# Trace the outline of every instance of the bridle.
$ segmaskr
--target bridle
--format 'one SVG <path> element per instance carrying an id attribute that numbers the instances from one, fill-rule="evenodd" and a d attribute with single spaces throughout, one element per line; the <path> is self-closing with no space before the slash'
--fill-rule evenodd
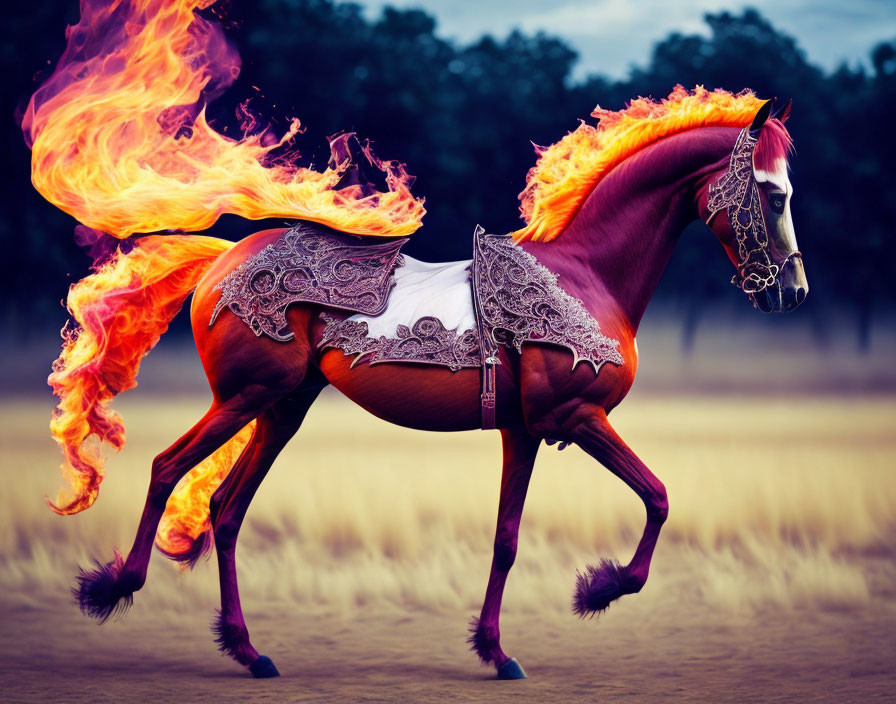
<path id="1" fill-rule="evenodd" d="M 751 296 L 757 294 L 778 283 L 778 277 L 789 261 L 802 256 L 798 250 L 791 252 L 780 265 L 774 263 L 769 253 L 769 238 L 760 200 L 759 187 L 755 177 L 753 157 L 759 137 L 759 130 L 751 126 L 743 129 L 738 136 L 730 158 L 728 171 L 719 181 L 709 186 L 707 206 L 709 215 L 706 221 L 708 226 L 720 210 L 727 209 L 728 219 L 736 238 L 738 261 L 732 283 Z"/>

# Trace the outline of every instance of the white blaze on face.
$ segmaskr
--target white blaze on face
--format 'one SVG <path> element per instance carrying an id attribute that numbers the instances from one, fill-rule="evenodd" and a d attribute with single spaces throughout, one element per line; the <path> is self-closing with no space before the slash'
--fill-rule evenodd
<path id="1" fill-rule="evenodd" d="M 791 215 L 790 204 L 793 190 L 788 176 L 786 159 L 778 158 L 775 162 L 773 171 L 754 169 L 754 173 L 757 183 L 770 183 L 776 188 L 785 194 L 785 206 L 783 214 L 776 219 L 776 228 L 770 228 L 769 234 L 775 237 L 777 246 L 782 249 L 782 253 L 789 254 L 798 250 L 794 227 Z"/>

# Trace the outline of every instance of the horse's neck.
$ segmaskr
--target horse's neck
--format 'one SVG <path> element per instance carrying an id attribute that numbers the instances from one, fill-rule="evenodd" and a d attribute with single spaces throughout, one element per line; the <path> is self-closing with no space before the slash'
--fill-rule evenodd
<path id="1" fill-rule="evenodd" d="M 603 323 L 616 322 L 628 326 L 633 336 L 649 301 L 668 262 L 679 234 L 697 215 L 696 200 L 709 174 L 724 164 L 738 131 L 728 128 L 701 128 L 665 139 L 635 154 L 611 171 L 592 192 L 570 224 L 559 237 L 548 243 L 526 242 L 521 245 L 560 277 L 560 283 L 571 294 L 581 299 L 592 314 Z"/>

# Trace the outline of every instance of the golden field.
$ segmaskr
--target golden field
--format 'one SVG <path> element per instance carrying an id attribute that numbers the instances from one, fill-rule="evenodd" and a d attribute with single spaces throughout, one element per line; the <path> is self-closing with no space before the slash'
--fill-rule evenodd
<path id="1" fill-rule="evenodd" d="M 671 509 L 645 590 L 619 601 L 597 620 L 578 622 L 568 609 L 576 570 L 604 555 L 628 561 L 643 527 L 643 507 L 631 491 L 577 448 L 541 447 L 524 515 L 517 562 L 509 578 L 502 623 L 503 644 L 530 672 L 527 682 L 493 683 L 464 644 L 466 620 L 480 608 L 488 573 L 500 475 L 500 442 L 498 433 L 425 434 L 387 425 L 327 390 L 276 464 L 250 509 L 238 552 L 243 602 L 254 644 L 277 663 L 285 677 L 272 682 L 252 682 L 236 664 L 217 656 L 206 626 L 218 601 L 215 558 L 185 573 L 158 555 L 127 619 L 99 628 L 77 613 L 68 592 L 78 565 L 129 548 L 141 509 L 152 458 L 206 410 L 203 397 L 132 392 L 119 401 L 130 443 L 110 461 L 98 504 L 77 517 L 56 517 L 42 502 L 59 488 L 57 452 L 45 429 L 51 401 L 8 396 L 0 420 L 3 467 L 0 488 L 0 585 L 3 622 L 2 699 L 10 701 L 457 701 L 589 701 L 855 701 L 891 697 L 896 678 L 896 555 L 892 538 L 896 520 L 896 398 L 822 395 L 690 396 L 635 394 L 610 416 L 619 432 L 668 487 Z"/>

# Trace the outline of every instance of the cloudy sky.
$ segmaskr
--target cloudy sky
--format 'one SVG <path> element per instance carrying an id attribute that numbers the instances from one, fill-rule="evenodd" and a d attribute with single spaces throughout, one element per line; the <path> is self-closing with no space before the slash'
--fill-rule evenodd
<path id="1" fill-rule="evenodd" d="M 794 36 L 813 62 L 829 69 L 845 61 L 853 65 L 866 61 L 869 48 L 879 41 L 896 38 L 896 0 L 753 0 L 749 2 L 717 0 L 390 0 L 359 0 L 374 16 L 383 5 L 423 8 L 438 18 L 440 35 L 467 41 L 486 33 L 502 37 L 515 27 L 531 32 L 541 29 L 566 38 L 580 53 L 579 74 L 600 73 L 614 77 L 623 77 L 631 65 L 644 62 L 653 43 L 675 30 L 687 33 L 699 33 L 707 31 L 702 19 L 703 13 L 724 10 L 739 12 L 745 6 L 755 7 L 778 28 Z"/>

